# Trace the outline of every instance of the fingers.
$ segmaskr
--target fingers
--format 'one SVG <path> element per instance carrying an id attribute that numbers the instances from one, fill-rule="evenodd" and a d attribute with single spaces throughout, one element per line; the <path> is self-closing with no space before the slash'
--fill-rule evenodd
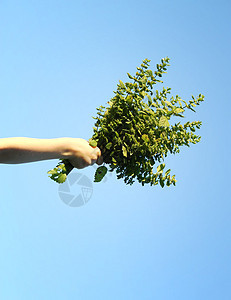
<path id="1" fill-rule="evenodd" d="M 96 163 L 99 165 L 102 165 L 103 163 L 103 156 L 102 155 L 97 159 Z"/>
<path id="2" fill-rule="evenodd" d="M 101 165 L 103 162 L 103 156 L 101 154 L 101 150 L 97 147 L 93 148 L 94 150 L 92 152 L 93 155 L 92 160 L 92 166 L 94 163 L 98 163 L 96 164 Z"/>

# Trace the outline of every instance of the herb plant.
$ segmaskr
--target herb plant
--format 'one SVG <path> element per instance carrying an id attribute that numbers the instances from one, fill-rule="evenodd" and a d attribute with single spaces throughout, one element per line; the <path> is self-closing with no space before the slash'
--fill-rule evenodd
<path id="1" fill-rule="evenodd" d="M 155 84 L 164 82 L 160 79 L 166 71 L 169 64 L 169 57 L 161 59 L 161 63 L 156 65 L 156 71 L 149 70 L 150 60 L 146 59 L 144 60 L 134 76 L 127 74 L 131 82 L 124 83 L 120 80 L 114 97 L 108 102 L 108 107 L 100 106 L 97 110 L 97 117 L 92 117 L 96 120 L 93 129 L 93 135 L 89 141 L 92 147 L 99 147 L 103 156 L 105 165 L 100 167 L 96 170 L 94 182 L 100 182 L 108 170 L 111 172 L 115 171 L 118 179 L 123 178 L 125 183 L 132 185 L 136 180 L 143 185 L 146 184 L 155 185 L 160 184 L 161 187 L 175 185 L 176 183 L 175 175 L 171 176 L 169 168 L 166 172 L 164 160 L 168 154 L 175 154 L 180 152 L 180 146 L 190 146 L 191 143 L 195 144 L 199 142 L 201 137 L 195 134 L 196 129 L 200 129 L 202 123 L 199 121 L 187 122 L 184 124 L 172 122 L 172 117 L 184 118 L 184 114 L 187 109 L 195 112 L 194 108 L 204 100 L 204 96 L 200 94 L 187 102 L 181 99 L 178 95 L 170 97 L 171 88 L 162 88 L 162 90 L 153 90 Z M 64 182 L 68 174 L 74 167 L 66 160 L 61 160 L 56 168 L 48 172 L 51 178 L 59 183 Z M 159 164 L 154 171 L 154 164 Z"/>

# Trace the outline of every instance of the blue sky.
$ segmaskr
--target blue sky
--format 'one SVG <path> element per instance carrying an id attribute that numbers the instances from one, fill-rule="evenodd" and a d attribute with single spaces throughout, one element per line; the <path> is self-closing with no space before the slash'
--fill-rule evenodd
<path id="1" fill-rule="evenodd" d="M 0 69 L 1 137 L 24 136 L 38 138 L 75 137 L 91 138 L 96 108 L 111 99 L 119 79 L 125 81 L 127 72 L 133 74 L 143 59 L 149 58 L 153 69 L 162 57 L 170 56 L 171 64 L 164 79 L 164 85 L 172 88 L 172 95 L 178 94 L 186 100 L 201 93 L 205 95 L 205 102 L 198 107 L 197 112 L 188 115 L 189 120 L 201 120 L 203 125 L 199 133 L 202 137 L 201 142 L 186 149 L 182 148 L 181 153 L 167 159 L 166 163 L 178 179 L 176 187 L 165 188 L 141 186 L 137 183 L 132 186 L 127 186 L 113 174 L 100 184 L 92 183 L 90 201 L 79 207 L 70 207 L 61 200 L 57 184 L 48 179 L 46 172 L 55 166 L 58 161 L 52 160 L 21 165 L 1 165 L 0 237 L 1 241 L 0 260 L 0 297 L 5 300 L 54 299 L 103 299 L 137 300 L 230 299 L 231 264 L 230 259 L 231 242 L 230 199 L 229 192 L 230 106 L 230 1 L 72 1 L 21 1 L 1 0 L 0 5 Z M 84 170 L 72 172 L 92 180 L 96 168 L 90 167 Z M 75 194 L 81 194 L 81 185 L 74 184 Z"/>

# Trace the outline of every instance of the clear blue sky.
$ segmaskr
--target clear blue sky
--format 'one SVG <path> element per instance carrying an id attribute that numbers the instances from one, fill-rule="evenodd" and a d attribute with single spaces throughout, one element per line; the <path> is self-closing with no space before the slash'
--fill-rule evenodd
<path id="1" fill-rule="evenodd" d="M 57 185 L 48 178 L 46 172 L 55 166 L 58 161 L 52 160 L 21 165 L 1 165 L 0 180 L 1 184 L 0 219 L 0 298 L 4 300 L 59 300 L 64 299 L 99 300 L 180 300 L 231 299 L 231 264 L 230 257 L 231 243 L 230 194 L 229 190 L 230 178 L 230 57 L 231 50 L 230 33 L 230 1 L 120 1 L 62 1 L 58 0 L 22 1 L 0 0 L 0 69 L 1 137 L 23 136 L 36 138 L 79 137 L 87 139 L 91 136 L 97 107 L 105 104 L 112 97 L 119 79 L 126 80 L 126 72 L 133 74 L 143 59 L 150 58 L 153 67 L 165 56 L 171 57 L 171 65 L 164 79 L 165 85 L 171 87 L 173 95 L 178 94 L 186 100 L 201 93 L 205 95 L 205 102 L 193 113 L 189 115 L 189 120 L 201 120 L 203 125 L 200 131 L 201 143 L 182 150 L 180 154 L 169 158 L 166 162 L 178 179 L 177 186 L 163 189 L 159 187 L 126 186 L 122 180 L 117 180 L 115 175 L 108 176 L 106 182 L 93 185 L 91 199 L 82 207 L 70 207 L 61 200 Z M 78 173 L 92 180 L 95 169 L 91 167 Z M 75 184 L 75 193 L 81 193 L 80 187 Z"/>

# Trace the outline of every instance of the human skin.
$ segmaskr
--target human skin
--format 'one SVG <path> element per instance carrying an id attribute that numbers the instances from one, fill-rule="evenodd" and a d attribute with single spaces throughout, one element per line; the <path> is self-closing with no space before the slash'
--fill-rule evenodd
<path id="1" fill-rule="evenodd" d="M 103 157 L 101 156 L 101 152 L 98 147 L 92 148 L 89 144 L 85 139 L 79 138 L 71 138 L 67 137 L 50 139 L 42 139 L 23 137 L 12 137 L 8 138 L 0 138 L 0 163 L 7 164 L 17 164 L 26 163 L 45 160 L 56 159 L 68 159 L 71 164 L 76 168 L 81 169 L 88 166 L 92 165 L 95 163 L 99 164 L 99 165 L 103 163 Z"/>

